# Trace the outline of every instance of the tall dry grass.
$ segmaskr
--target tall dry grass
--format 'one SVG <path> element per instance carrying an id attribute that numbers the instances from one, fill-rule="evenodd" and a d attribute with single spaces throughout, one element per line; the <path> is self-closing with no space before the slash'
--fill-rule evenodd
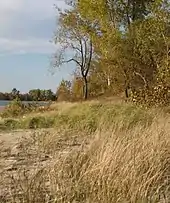
<path id="1" fill-rule="evenodd" d="M 161 127 L 154 124 L 145 130 L 138 126 L 134 129 L 129 131 L 124 130 L 123 132 L 118 130 L 98 133 L 95 138 L 85 150 L 76 152 L 72 151 L 64 158 L 57 160 L 55 165 L 49 170 L 49 176 L 51 181 L 50 185 L 55 185 L 54 195 L 57 199 L 57 202 L 91 202 L 98 203 L 127 202 L 160 202 L 161 200 L 164 202 L 170 202 L 169 196 L 170 190 L 170 148 L 169 125 Z"/>
<path id="2" fill-rule="evenodd" d="M 70 132 L 64 133 L 61 137 L 61 132 L 58 134 L 53 133 L 51 137 L 49 133 L 37 134 L 29 140 L 27 140 L 27 144 L 23 147 L 23 151 L 29 154 L 34 148 L 34 161 L 37 157 L 38 163 L 34 169 L 28 170 L 30 163 L 28 158 L 26 167 L 17 171 L 17 175 L 13 176 L 11 180 L 11 197 L 10 202 L 16 203 L 20 202 L 25 203 L 112 203 L 147 203 L 170 202 L 170 127 L 168 118 L 155 118 L 151 125 L 145 126 L 138 124 L 134 127 L 130 129 L 123 126 L 123 122 L 116 123 L 108 129 L 104 127 L 88 137 L 80 139 L 76 144 L 72 142 L 73 138 Z M 38 159 L 43 154 L 49 157 L 47 164 L 42 165 L 42 160 Z M 59 147 L 63 140 L 65 144 Z"/>

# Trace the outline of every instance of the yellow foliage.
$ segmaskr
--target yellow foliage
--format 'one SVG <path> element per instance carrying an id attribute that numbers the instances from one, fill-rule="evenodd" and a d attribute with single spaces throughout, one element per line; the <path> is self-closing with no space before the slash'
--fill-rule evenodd
<path id="1" fill-rule="evenodd" d="M 170 87 L 162 84 L 163 85 L 158 85 L 153 87 L 149 89 L 141 89 L 137 91 L 132 92 L 131 97 L 132 98 L 130 98 L 133 103 L 138 104 L 144 106 L 149 106 L 147 107 L 154 106 L 164 106 L 169 104 L 170 102 Z"/>

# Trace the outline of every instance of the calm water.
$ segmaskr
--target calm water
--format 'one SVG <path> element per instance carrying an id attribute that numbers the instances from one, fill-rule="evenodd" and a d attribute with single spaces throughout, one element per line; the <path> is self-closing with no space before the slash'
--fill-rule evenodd
<path id="1" fill-rule="evenodd" d="M 8 105 L 11 101 L 4 100 L 0 100 L 0 107 Z M 40 105 L 44 105 L 49 103 L 48 102 L 39 102 Z M 33 103 L 30 101 L 23 101 L 23 103 Z"/>
<path id="2" fill-rule="evenodd" d="M 10 101 L 0 100 L 0 106 L 4 106 L 8 105 Z"/>

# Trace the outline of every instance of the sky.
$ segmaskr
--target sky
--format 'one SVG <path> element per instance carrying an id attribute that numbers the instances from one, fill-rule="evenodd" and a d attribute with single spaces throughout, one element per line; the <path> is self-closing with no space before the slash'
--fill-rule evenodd
<path id="1" fill-rule="evenodd" d="M 57 87 L 62 79 L 69 79 L 73 68 L 68 64 L 56 70 L 54 76 L 50 70 L 50 64 L 53 54 L 59 49 L 59 45 L 55 45 L 52 41 L 57 25 L 57 13 L 54 7 L 54 4 L 63 9 L 66 7 L 63 0 L 0 0 L 0 92 L 10 92 L 14 87 L 22 92 L 26 92 L 32 89 L 38 88 L 43 89 L 51 89 L 55 92 Z"/>

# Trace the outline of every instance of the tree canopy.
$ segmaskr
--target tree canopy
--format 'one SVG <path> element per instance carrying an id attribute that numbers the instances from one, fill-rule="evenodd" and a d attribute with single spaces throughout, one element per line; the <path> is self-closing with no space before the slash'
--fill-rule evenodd
<path id="1" fill-rule="evenodd" d="M 166 95 L 168 95 L 170 67 L 170 2 L 167 0 L 116 0 L 81 0 L 77 1 L 71 1 L 72 9 L 60 12 L 60 26 L 56 33 L 56 43 L 60 42 L 62 46 L 61 51 L 57 53 L 55 60 L 57 68 L 65 62 L 74 61 L 80 71 L 79 77 L 84 81 L 81 88 L 84 88 L 84 84 L 88 84 L 88 96 L 110 93 L 110 95 L 120 93 L 124 91 L 126 97 L 138 94 L 142 92 L 143 96 L 148 98 L 146 94 L 152 94 L 160 86 L 166 90 Z M 64 59 L 63 54 L 68 54 L 64 51 L 68 48 L 74 50 L 73 57 L 67 60 Z M 86 46 L 84 52 L 82 50 L 82 46 Z M 155 95 L 160 95 L 156 91 Z M 75 78 L 73 84 L 75 85 Z M 87 95 L 83 97 L 88 98 Z"/>

